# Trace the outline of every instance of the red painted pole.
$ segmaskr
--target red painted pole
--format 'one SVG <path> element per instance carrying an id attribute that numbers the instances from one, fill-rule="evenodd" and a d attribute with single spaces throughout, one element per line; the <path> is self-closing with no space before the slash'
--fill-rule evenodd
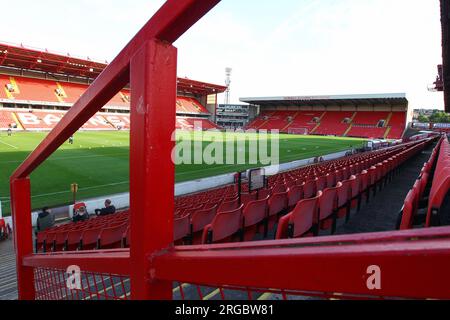
<path id="1" fill-rule="evenodd" d="M 29 177 L 25 179 L 11 180 L 11 200 L 14 234 L 14 240 L 16 255 L 17 280 L 19 296 L 19 300 L 34 300 L 35 296 L 34 277 L 33 268 L 23 266 L 23 257 L 33 254 L 33 247 L 31 215 L 31 207 L 30 182 Z"/>
<path id="2" fill-rule="evenodd" d="M 175 165 L 172 160 L 172 152 L 175 144 L 172 140 L 172 135 L 175 131 L 176 108 L 177 50 L 171 45 L 157 40 L 153 40 L 146 43 L 131 60 L 131 122 L 130 159 L 131 253 L 131 292 L 133 300 L 172 300 L 172 282 L 155 280 L 151 264 L 151 256 L 171 246 L 173 241 L 174 199 Z"/>

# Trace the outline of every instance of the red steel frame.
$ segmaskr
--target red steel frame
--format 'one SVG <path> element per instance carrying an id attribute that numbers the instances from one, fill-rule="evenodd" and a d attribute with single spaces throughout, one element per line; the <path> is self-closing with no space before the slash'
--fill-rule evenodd
<path id="1" fill-rule="evenodd" d="M 210 246 L 173 247 L 174 165 L 170 157 L 174 144 L 171 138 L 175 128 L 175 114 L 177 51 L 171 44 L 221 0 L 168 0 L 164 5 L 103 72 L 49 135 L 11 176 L 11 191 L 16 251 L 19 299 L 35 300 L 34 268 L 56 268 L 64 271 L 69 265 L 77 265 L 83 270 L 91 272 L 104 272 L 130 276 L 132 299 L 172 299 L 172 280 L 202 285 L 231 286 L 254 288 L 272 288 L 333 293 L 356 294 L 377 297 L 435 298 L 450 298 L 450 278 L 447 273 L 450 268 L 450 228 L 442 228 L 425 230 L 311 239 Z M 88 252 L 33 255 L 32 232 L 30 217 L 31 204 L 29 175 L 130 81 L 132 89 L 130 147 L 131 249 Z M 375 292 L 366 287 L 367 268 L 372 265 L 381 266 L 383 273 L 383 287 Z"/>

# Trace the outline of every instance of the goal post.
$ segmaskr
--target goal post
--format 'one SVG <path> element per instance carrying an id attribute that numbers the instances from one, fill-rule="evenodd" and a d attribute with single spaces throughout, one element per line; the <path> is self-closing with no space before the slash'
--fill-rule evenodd
<path id="1" fill-rule="evenodd" d="M 309 133 L 309 132 L 308 128 L 289 128 L 288 131 L 289 134 L 298 135 L 308 135 Z"/>

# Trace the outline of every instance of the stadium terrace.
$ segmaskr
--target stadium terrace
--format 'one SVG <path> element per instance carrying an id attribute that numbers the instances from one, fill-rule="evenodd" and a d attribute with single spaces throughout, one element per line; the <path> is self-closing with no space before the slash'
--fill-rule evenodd
<path id="1" fill-rule="evenodd" d="M 415 121 L 405 93 L 266 97 L 240 98 L 241 104 L 219 103 L 220 93 L 230 98 L 231 69 L 226 69 L 227 87 L 177 76 L 177 49 L 172 44 L 216 6 L 220 0 L 168 0 L 111 63 L 0 42 L 0 248 L 0 300 L 187 300 L 347 300 L 450 299 L 450 145 L 447 124 L 420 124 Z M 441 0 L 443 33 L 443 62 L 433 90 L 444 91 L 446 108 L 449 112 L 448 65 L 448 0 Z M 209 315 L 214 309 L 185 305 L 176 313 Z M 240 314 L 256 310 L 274 312 L 263 305 L 259 308 L 244 305 L 225 309 Z"/>

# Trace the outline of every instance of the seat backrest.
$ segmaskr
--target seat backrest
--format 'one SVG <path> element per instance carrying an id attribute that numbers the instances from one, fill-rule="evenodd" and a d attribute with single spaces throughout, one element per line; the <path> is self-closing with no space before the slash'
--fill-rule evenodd
<path id="1" fill-rule="evenodd" d="M 314 196 L 317 192 L 316 190 L 317 186 L 316 182 L 318 181 L 315 179 L 313 180 L 308 180 L 305 184 L 303 188 L 303 190 L 304 198 L 307 199 L 314 197 Z"/>
<path id="2" fill-rule="evenodd" d="M 99 237 L 100 249 L 105 248 L 110 248 L 114 246 L 120 249 L 123 238 L 123 236 L 126 231 L 128 227 L 128 224 L 124 223 L 125 224 L 118 225 L 116 226 L 103 229 L 102 230 Z"/>
<path id="3" fill-rule="evenodd" d="M 228 202 L 224 202 L 218 207 L 217 212 L 227 212 L 232 211 L 238 208 L 239 206 L 239 199 L 233 199 L 233 200 Z"/>
<path id="4" fill-rule="evenodd" d="M 250 202 L 257 200 L 258 197 L 256 192 L 250 194 L 246 193 L 241 194 L 241 203 L 244 204 L 244 207 Z"/>
<path id="5" fill-rule="evenodd" d="M 198 211 L 192 215 L 191 222 L 191 226 L 193 234 L 194 233 L 202 231 L 207 225 L 211 224 L 215 217 L 217 213 L 217 204 L 216 206 L 210 209 L 206 210 L 202 210 Z"/>
<path id="6" fill-rule="evenodd" d="M 190 234 L 190 216 L 186 216 L 181 218 L 174 220 L 174 242 L 180 241 L 186 237 Z"/>
<path id="7" fill-rule="evenodd" d="M 103 228 L 101 226 L 100 228 L 90 229 L 83 231 L 81 238 L 82 242 L 82 247 L 83 249 L 88 248 L 92 248 L 96 246 L 99 238 L 100 233 Z"/>
<path id="8" fill-rule="evenodd" d="M 327 187 L 330 188 L 335 187 L 337 182 L 338 182 L 336 176 L 336 172 L 330 172 L 327 176 Z"/>
<path id="9" fill-rule="evenodd" d="M 413 190 L 411 190 L 408 194 L 405 199 L 403 210 L 402 221 L 401 220 L 400 230 L 406 230 L 411 229 L 413 228 L 414 216 L 414 212 L 415 194 Z"/>
<path id="10" fill-rule="evenodd" d="M 212 223 L 212 224 L 206 227 L 205 230 L 206 233 L 211 232 L 211 239 L 209 239 L 204 235 L 204 240 L 210 241 L 214 243 L 226 240 L 237 233 L 241 230 L 243 205 L 240 206 L 240 207 L 234 210 L 227 212 L 222 212 L 217 214 Z"/>
<path id="11" fill-rule="evenodd" d="M 320 220 L 324 220 L 329 218 L 335 211 L 337 209 L 338 199 L 338 190 L 342 187 L 342 183 L 339 183 L 336 187 L 323 190 L 322 195 L 320 198 L 319 204 L 320 216 Z"/>
<path id="12" fill-rule="evenodd" d="M 247 227 L 259 224 L 268 216 L 268 201 L 269 197 L 261 200 L 251 202 L 244 208 L 243 213 L 243 227 Z"/>
<path id="13" fill-rule="evenodd" d="M 303 197 L 303 186 L 295 186 L 297 185 L 290 187 L 288 193 L 288 207 L 291 208 L 295 206 Z"/>
<path id="14" fill-rule="evenodd" d="M 289 193 L 286 192 L 282 193 L 277 193 L 272 195 L 268 202 L 269 210 L 268 216 L 273 216 L 277 215 L 282 212 L 288 208 L 288 194 Z"/>
<path id="15" fill-rule="evenodd" d="M 320 191 L 324 190 L 327 186 L 327 176 L 321 176 L 317 179 L 316 184 L 317 184 L 316 191 Z"/>
<path id="16" fill-rule="evenodd" d="M 363 170 L 359 176 L 360 177 L 360 181 L 361 185 L 360 184 L 361 190 L 359 191 L 366 191 L 369 185 L 369 175 L 368 171 L 364 170 Z"/>
<path id="17" fill-rule="evenodd" d="M 286 192 L 287 190 L 286 185 L 284 184 L 278 184 L 275 186 L 274 187 L 272 191 L 273 194 L 282 193 Z"/>
<path id="18" fill-rule="evenodd" d="M 354 198 L 360 194 L 361 190 L 361 175 L 357 174 L 359 175 L 352 175 L 349 180 L 351 181 L 351 184 L 352 198 Z"/>
<path id="19" fill-rule="evenodd" d="M 338 189 L 338 208 L 340 208 L 347 204 L 350 199 L 352 194 L 351 191 L 352 180 L 345 180 L 341 182 L 342 186 Z"/>
<path id="20" fill-rule="evenodd" d="M 322 195 L 322 191 L 319 191 L 316 197 L 300 201 L 290 215 L 289 223 L 291 228 L 291 232 L 290 237 L 295 238 L 302 237 L 312 229 L 319 221 L 319 202 Z"/>

